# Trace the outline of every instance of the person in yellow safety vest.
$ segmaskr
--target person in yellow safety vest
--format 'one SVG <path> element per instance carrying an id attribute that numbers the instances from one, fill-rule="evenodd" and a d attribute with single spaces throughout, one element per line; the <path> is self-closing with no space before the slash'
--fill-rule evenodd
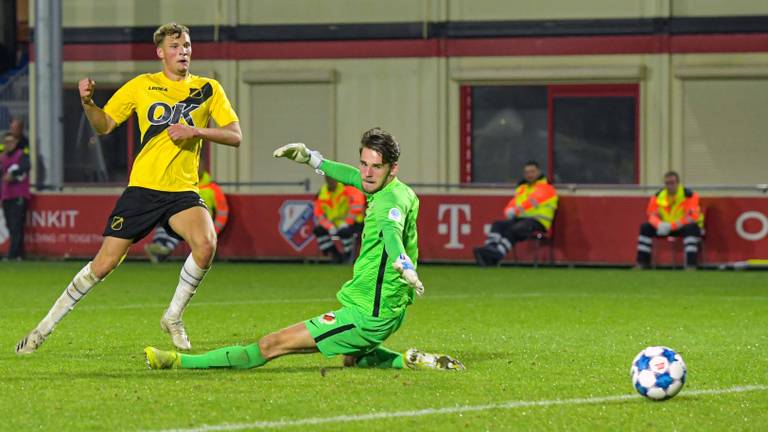
<path id="1" fill-rule="evenodd" d="M 227 224 L 229 216 L 229 208 L 226 196 L 221 189 L 219 185 L 212 181 L 210 174 L 204 170 L 200 175 L 200 179 L 198 185 L 200 197 L 205 203 L 212 217 L 216 234 L 219 235 Z M 176 234 L 169 229 L 169 227 L 160 226 L 156 228 L 152 241 L 145 246 L 145 253 L 154 264 L 165 260 L 174 250 L 180 241 Z"/>
<path id="2" fill-rule="evenodd" d="M 479 266 L 495 266 L 504 258 L 515 243 L 528 239 L 536 232 L 546 232 L 551 228 L 558 201 L 556 189 L 550 184 L 542 173 L 539 164 L 534 161 L 529 161 L 524 166 L 523 173 L 524 179 L 519 182 L 513 197 L 504 209 L 504 215 L 507 219 L 494 222 L 483 246 L 474 249 L 474 255 L 476 262 Z"/>
<path id="3" fill-rule="evenodd" d="M 692 269 L 697 266 L 698 256 L 698 246 L 702 236 L 704 219 L 699 203 L 699 197 L 697 193 L 683 187 L 678 172 L 670 171 L 665 174 L 664 179 L 665 187 L 650 198 L 647 208 L 648 221 L 640 226 L 640 232 L 637 245 L 637 268 L 649 268 L 651 261 L 651 256 L 654 237 L 678 236 L 683 238 L 685 257 L 685 268 Z"/>
<path id="4" fill-rule="evenodd" d="M 366 198 L 361 191 L 351 186 L 346 186 L 329 177 L 325 177 L 325 183 L 321 188 L 315 199 L 314 210 L 316 225 L 313 231 L 316 237 L 319 249 L 325 255 L 330 255 L 332 262 L 337 263 L 344 263 L 353 261 L 352 250 L 357 237 L 362 231 Z M 339 252 L 332 239 L 334 235 L 338 236 L 342 243 L 343 251 Z"/>

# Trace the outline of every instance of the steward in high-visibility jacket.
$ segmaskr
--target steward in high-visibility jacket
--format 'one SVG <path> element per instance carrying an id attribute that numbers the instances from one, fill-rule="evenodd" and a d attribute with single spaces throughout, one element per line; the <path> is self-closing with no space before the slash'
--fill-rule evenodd
<path id="1" fill-rule="evenodd" d="M 198 186 L 199 190 L 198 194 L 205 203 L 212 217 L 216 234 L 219 235 L 227 224 L 229 217 L 229 211 L 228 200 L 218 184 L 212 181 L 211 175 L 206 171 L 201 171 Z M 177 236 L 171 234 L 162 226 L 158 226 L 155 231 L 151 242 L 145 245 L 144 249 L 151 262 L 156 263 L 163 261 L 172 253 L 181 241 Z"/>
<path id="2" fill-rule="evenodd" d="M 199 195 L 204 201 L 213 219 L 215 230 L 218 236 L 221 232 L 228 222 L 229 216 L 229 208 L 226 196 L 221 189 L 219 185 L 213 182 L 209 172 L 203 172 L 198 185 L 199 189 Z"/>
<path id="3" fill-rule="evenodd" d="M 650 267 L 653 242 L 654 237 L 678 236 L 683 238 L 685 257 L 685 267 L 690 268 L 695 268 L 698 260 L 698 252 L 704 226 L 704 216 L 700 207 L 698 194 L 680 184 L 679 175 L 675 172 L 668 172 L 665 176 L 665 187 L 648 200 L 647 211 L 648 221 L 640 225 L 640 232 L 637 245 L 637 265 L 641 268 Z"/>
<path id="4" fill-rule="evenodd" d="M 481 266 L 488 266 L 497 265 L 507 254 L 516 242 L 527 240 L 536 232 L 547 232 L 551 229 L 558 203 L 558 196 L 556 190 L 541 172 L 538 163 L 531 161 L 524 166 L 524 179 L 517 186 L 514 196 L 505 207 L 504 212 L 506 219 L 494 222 L 483 247 L 474 248 L 474 254 L 477 264 Z"/>
<path id="5" fill-rule="evenodd" d="M 358 236 L 362 231 L 366 198 L 361 191 L 351 186 L 346 186 L 327 176 L 326 182 L 321 188 L 315 199 L 314 210 L 316 225 L 313 231 L 316 237 L 320 251 L 325 255 L 330 255 L 332 262 L 349 262 L 353 259 L 352 252 Z M 343 250 L 340 252 L 333 242 L 333 235 L 340 237 Z"/>

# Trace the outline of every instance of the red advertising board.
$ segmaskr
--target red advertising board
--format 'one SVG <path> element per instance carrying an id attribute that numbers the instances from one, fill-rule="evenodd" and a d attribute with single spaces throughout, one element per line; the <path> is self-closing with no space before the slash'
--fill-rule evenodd
<path id="1" fill-rule="evenodd" d="M 562 263 L 630 264 L 634 261 L 638 227 L 645 219 L 644 211 L 647 201 L 646 197 L 591 197 L 567 196 L 561 198 L 553 233 L 555 260 Z M 230 195 L 230 223 L 219 239 L 218 257 L 223 258 L 281 258 L 316 257 L 318 253 L 313 234 L 312 195 L 235 195 Z M 31 203 L 27 221 L 25 245 L 27 255 L 49 257 L 90 257 L 97 252 L 106 220 L 116 200 L 116 196 L 36 195 Z M 422 195 L 419 222 L 420 259 L 425 260 L 463 261 L 472 260 L 472 248 L 482 244 L 486 231 L 492 222 L 502 216 L 501 211 L 508 200 L 506 196 L 444 195 Z M 706 216 L 706 232 L 702 261 L 706 263 L 732 262 L 753 258 L 768 258 L 768 198 L 714 198 L 701 198 Z M 658 262 L 670 261 L 672 248 L 662 242 L 657 245 Z M 518 259 L 531 260 L 533 252 L 531 243 L 518 245 Z M 7 232 L 0 227 L 0 253 L 7 249 Z M 131 255 L 141 255 L 145 240 L 131 249 Z M 181 247 L 177 254 L 187 254 L 188 249 Z"/>

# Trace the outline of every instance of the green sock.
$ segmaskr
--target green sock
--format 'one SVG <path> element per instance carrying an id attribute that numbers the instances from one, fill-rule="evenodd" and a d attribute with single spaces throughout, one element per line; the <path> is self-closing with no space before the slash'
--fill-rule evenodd
<path id="1" fill-rule="evenodd" d="M 380 346 L 369 353 L 357 359 L 356 366 L 366 368 L 389 368 L 400 369 L 404 368 L 403 354 L 392 351 L 382 346 Z"/>
<path id="2" fill-rule="evenodd" d="M 264 365 L 267 361 L 261 354 L 258 344 L 254 343 L 246 346 L 231 346 L 210 351 L 204 354 L 197 355 L 181 354 L 181 368 L 199 368 L 203 369 L 212 368 L 224 368 L 247 369 L 257 367 Z"/>

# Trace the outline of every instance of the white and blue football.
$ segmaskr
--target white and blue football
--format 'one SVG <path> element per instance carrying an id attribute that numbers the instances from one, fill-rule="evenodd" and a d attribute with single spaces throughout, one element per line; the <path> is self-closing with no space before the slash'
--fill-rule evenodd
<path id="1" fill-rule="evenodd" d="M 679 393 L 686 381 L 686 366 L 681 356 L 670 348 L 662 346 L 652 346 L 641 351 L 632 362 L 631 369 L 631 374 L 633 386 L 639 393 L 647 398 L 658 401 L 669 399 Z"/>

